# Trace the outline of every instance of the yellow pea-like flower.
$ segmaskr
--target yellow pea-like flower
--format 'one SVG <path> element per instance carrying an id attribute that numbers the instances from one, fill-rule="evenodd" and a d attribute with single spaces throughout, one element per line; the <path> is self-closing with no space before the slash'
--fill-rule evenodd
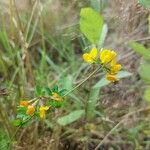
<path id="1" fill-rule="evenodd" d="M 40 115 L 40 118 L 43 119 L 44 119 L 46 115 L 46 111 L 50 108 L 47 106 L 41 106 L 39 110 L 40 112 L 39 111 Z"/>
<path id="2" fill-rule="evenodd" d="M 117 55 L 115 51 L 110 50 L 106 49 L 105 49 L 101 51 L 100 54 L 100 59 L 101 63 L 106 65 L 106 64 L 110 63 L 114 58 L 115 60 L 116 55 Z"/>
<path id="3" fill-rule="evenodd" d="M 32 115 L 35 111 L 35 110 L 34 106 L 30 105 L 27 107 L 26 115 L 27 114 L 28 115 Z"/>
<path id="4" fill-rule="evenodd" d="M 94 63 L 96 60 L 97 55 L 98 51 L 97 48 L 92 48 L 90 52 L 88 53 L 83 54 L 83 60 L 86 62 L 90 63 Z"/>
<path id="5" fill-rule="evenodd" d="M 118 81 L 117 77 L 113 74 L 107 74 L 106 77 L 106 79 L 112 82 Z"/>
<path id="6" fill-rule="evenodd" d="M 110 72 L 106 75 L 106 79 L 112 82 L 118 81 L 117 76 L 116 78 L 116 73 L 117 75 L 118 71 L 120 71 L 122 67 L 121 64 L 117 64 L 116 62 L 116 58 L 112 60 L 111 63 L 110 68 Z"/>
<path id="7" fill-rule="evenodd" d="M 116 74 L 120 71 L 122 67 L 121 64 L 114 64 L 113 66 L 112 64 L 110 70 L 111 74 Z"/>
<path id="8" fill-rule="evenodd" d="M 25 107 L 27 107 L 29 105 L 29 101 L 20 101 L 20 106 Z"/>
<path id="9" fill-rule="evenodd" d="M 120 71 L 122 67 L 121 64 L 117 64 L 116 61 L 116 59 L 113 59 L 111 62 L 111 66 L 110 70 L 111 74 L 117 74 L 118 72 L 119 71 Z"/>
<path id="10" fill-rule="evenodd" d="M 111 67 L 111 74 L 115 74 L 119 72 L 117 71 L 120 71 L 122 67 L 120 64 L 117 64 Z"/>

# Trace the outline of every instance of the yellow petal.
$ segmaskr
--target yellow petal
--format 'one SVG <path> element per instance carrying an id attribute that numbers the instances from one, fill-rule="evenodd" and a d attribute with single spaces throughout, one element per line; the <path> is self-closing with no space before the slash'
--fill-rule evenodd
<path id="1" fill-rule="evenodd" d="M 111 62 L 111 66 L 117 65 L 116 64 L 116 56 Z"/>
<path id="2" fill-rule="evenodd" d="M 46 115 L 46 111 L 50 108 L 47 106 L 41 106 L 39 110 L 40 110 L 39 115 L 40 113 L 40 118 L 43 119 L 44 119 Z"/>
<path id="3" fill-rule="evenodd" d="M 30 105 L 27 107 L 26 115 L 27 114 L 28 115 L 32 115 L 35 111 L 35 110 L 34 106 Z"/>
<path id="4" fill-rule="evenodd" d="M 83 59 L 85 62 L 92 63 L 93 61 L 88 53 L 84 53 L 86 54 L 83 54 Z"/>
<path id="5" fill-rule="evenodd" d="M 114 51 L 111 51 L 111 60 L 113 60 L 117 55 L 118 54 Z"/>
<path id="6" fill-rule="evenodd" d="M 100 54 L 100 60 L 103 62 L 106 56 L 109 52 L 109 50 L 105 49 L 101 51 Z"/>
<path id="7" fill-rule="evenodd" d="M 41 110 L 40 113 L 40 118 L 43 119 L 45 118 L 46 114 L 44 110 Z"/>
<path id="8" fill-rule="evenodd" d="M 42 106 L 41 105 L 40 110 L 45 110 L 46 111 L 50 108 L 47 106 Z"/>
<path id="9" fill-rule="evenodd" d="M 29 105 L 29 101 L 20 101 L 20 106 L 27 107 Z"/>
<path id="10" fill-rule="evenodd" d="M 114 82 L 118 80 L 115 75 L 109 74 L 107 74 L 106 77 L 106 79 L 112 82 Z"/>
<path id="11" fill-rule="evenodd" d="M 110 63 L 114 58 L 115 60 L 116 54 L 117 56 L 116 52 L 106 49 L 102 50 L 102 52 L 100 54 L 100 59 L 102 64 L 106 64 Z"/>
<path id="12" fill-rule="evenodd" d="M 116 52 L 112 51 L 109 51 L 109 52 L 106 57 L 107 59 L 106 58 L 106 63 L 108 63 L 115 59 L 116 55 L 117 55 Z"/>
<path id="13" fill-rule="evenodd" d="M 94 61 L 96 59 L 98 51 L 97 48 L 92 48 L 89 55 L 90 55 L 90 56 Z"/>
<path id="14" fill-rule="evenodd" d="M 52 99 L 56 101 L 63 101 L 62 95 L 61 97 L 58 93 L 53 92 L 52 95 Z"/>
<path id="15" fill-rule="evenodd" d="M 117 64 L 111 67 L 111 72 L 112 74 L 116 74 L 117 72 L 121 70 L 122 66 L 119 64 Z"/>
<path id="16" fill-rule="evenodd" d="M 47 111 L 49 108 L 48 106 L 45 106 L 44 109 L 45 110 Z"/>

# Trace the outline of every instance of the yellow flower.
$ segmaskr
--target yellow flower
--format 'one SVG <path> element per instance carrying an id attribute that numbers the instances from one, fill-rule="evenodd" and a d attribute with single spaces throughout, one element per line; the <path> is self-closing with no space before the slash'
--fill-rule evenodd
<path id="1" fill-rule="evenodd" d="M 100 54 L 100 59 L 102 64 L 106 64 L 110 63 L 114 58 L 115 60 L 116 54 L 117 56 L 116 52 L 106 49 L 105 49 L 101 51 Z"/>
<path id="2" fill-rule="evenodd" d="M 122 66 L 119 64 L 117 64 L 111 67 L 111 74 L 115 74 L 119 71 L 121 70 Z"/>
<path id="3" fill-rule="evenodd" d="M 27 107 L 29 105 L 29 101 L 20 101 L 20 106 L 25 107 Z"/>
<path id="4" fill-rule="evenodd" d="M 115 74 L 119 72 L 117 71 L 120 71 L 122 67 L 121 64 L 117 64 L 116 61 L 116 59 L 114 59 L 113 61 L 112 59 L 111 66 L 110 70 L 111 74 Z"/>
<path id="5" fill-rule="evenodd" d="M 83 54 L 83 59 L 85 62 L 92 63 L 95 61 L 96 61 L 97 54 L 98 52 L 97 48 L 92 48 L 90 52 L 88 53 Z"/>
<path id="6" fill-rule="evenodd" d="M 106 79 L 112 82 L 118 81 L 118 80 L 114 74 L 107 74 L 106 77 Z"/>
<path id="7" fill-rule="evenodd" d="M 41 106 L 39 110 L 40 110 L 40 118 L 43 119 L 44 119 L 46 115 L 46 111 L 50 108 L 47 106 Z"/>
<path id="8" fill-rule="evenodd" d="M 56 100 L 57 101 L 62 101 L 64 99 L 57 93 L 53 92 L 52 95 L 52 99 Z"/>
<path id="9" fill-rule="evenodd" d="M 26 115 L 27 114 L 28 115 L 32 115 L 35 111 L 35 110 L 34 106 L 30 105 L 27 107 Z"/>

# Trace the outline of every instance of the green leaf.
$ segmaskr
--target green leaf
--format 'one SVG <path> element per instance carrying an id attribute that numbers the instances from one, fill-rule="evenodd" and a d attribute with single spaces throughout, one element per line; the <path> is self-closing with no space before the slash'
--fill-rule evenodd
<path id="1" fill-rule="evenodd" d="M 100 79 L 101 80 L 97 82 L 93 87 L 93 89 L 100 88 L 109 84 L 111 82 L 107 80 L 103 77 L 104 78 Z"/>
<path id="2" fill-rule="evenodd" d="M 52 90 L 54 92 L 58 92 L 58 87 L 59 86 L 55 85 Z"/>
<path id="3" fill-rule="evenodd" d="M 81 31 L 92 44 L 98 44 L 98 43 L 100 39 L 103 26 L 104 23 L 103 18 L 98 12 L 91 8 L 82 8 L 80 14 L 80 29 Z"/>
<path id="4" fill-rule="evenodd" d="M 84 113 L 84 110 L 75 110 L 77 111 L 73 111 L 69 114 L 65 116 L 58 118 L 57 122 L 61 125 L 64 126 L 65 126 L 72 123 L 80 118 L 81 118 Z"/>
<path id="5" fill-rule="evenodd" d="M 149 60 L 150 60 L 150 50 L 144 47 L 143 45 L 136 42 L 133 42 L 129 43 L 129 46 L 137 53 L 141 55 L 144 59 Z"/>
<path id="6" fill-rule="evenodd" d="M 93 89 L 98 88 L 100 88 L 109 84 L 110 83 L 112 83 L 106 79 L 104 78 L 106 77 L 102 78 L 97 84 L 94 85 L 96 86 L 93 86 Z M 121 71 L 115 76 L 119 79 L 120 79 L 128 77 L 132 75 L 130 72 L 125 71 Z"/>
<path id="7" fill-rule="evenodd" d="M 18 127 L 19 126 L 23 123 L 22 122 L 20 119 L 17 119 L 12 122 L 14 126 Z"/>
<path id="8" fill-rule="evenodd" d="M 141 61 L 139 69 L 139 73 L 141 77 L 146 83 L 150 84 L 150 63 L 148 61 L 142 60 Z"/>
<path id="9" fill-rule="evenodd" d="M 17 112 L 18 110 L 18 114 L 26 114 L 27 108 L 28 107 L 18 107 Z"/>
<path id="10" fill-rule="evenodd" d="M 54 108 L 58 108 L 62 106 L 64 103 L 65 102 L 61 102 L 54 100 L 49 100 L 48 103 L 48 105 L 54 107 Z"/>
<path id="11" fill-rule="evenodd" d="M 52 92 L 50 88 L 48 87 L 46 87 L 45 90 L 46 94 L 51 96 L 52 94 Z"/>
<path id="12" fill-rule="evenodd" d="M 121 71 L 115 76 L 119 79 L 120 79 L 128 77 L 132 75 L 133 74 L 127 71 Z"/>
<path id="13" fill-rule="evenodd" d="M 139 3 L 143 5 L 145 8 L 150 9 L 150 0 L 139 0 Z"/>
<path id="14" fill-rule="evenodd" d="M 149 102 L 150 102 L 150 87 L 146 89 L 144 93 L 144 99 Z"/>

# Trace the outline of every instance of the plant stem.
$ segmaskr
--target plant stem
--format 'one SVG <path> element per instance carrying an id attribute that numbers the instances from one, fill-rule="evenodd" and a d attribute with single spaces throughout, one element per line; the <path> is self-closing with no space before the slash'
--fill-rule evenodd
<path id="1" fill-rule="evenodd" d="M 65 96 L 72 92 L 80 86 L 90 78 L 98 71 L 101 69 L 101 65 L 100 68 L 99 68 L 95 70 L 86 78 L 80 83 L 72 89 L 65 94 L 64 96 Z"/>

